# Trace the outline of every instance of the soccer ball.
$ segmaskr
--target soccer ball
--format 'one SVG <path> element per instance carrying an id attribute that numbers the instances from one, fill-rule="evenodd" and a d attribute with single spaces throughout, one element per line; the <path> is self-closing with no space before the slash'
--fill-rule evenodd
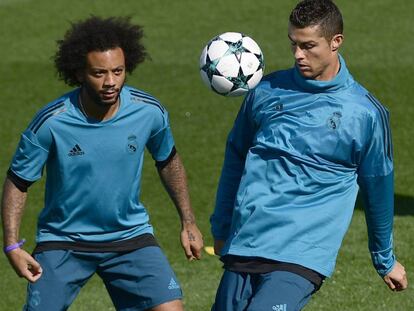
<path id="1" fill-rule="evenodd" d="M 218 94 L 226 96 L 239 96 L 254 88 L 260 81 L 263 75 L 264 65 L 263 55 L 259 46 L 253 39 L 241 33 L 235 32 L 226 32 L 211 39 L 202 51 L 200 58 L 200 72 L 202 79 L 207 86 Z"/>

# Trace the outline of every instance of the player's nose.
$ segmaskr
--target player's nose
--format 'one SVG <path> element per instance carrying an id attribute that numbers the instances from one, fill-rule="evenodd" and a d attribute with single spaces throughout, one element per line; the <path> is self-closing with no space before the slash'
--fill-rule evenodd
<path id="1" fill-rule="evenodd" d="M 299 60 L 304 58 L 304 53 L 302 49 L 298 46 L 296 46 L 292 48 L 294 56 L 296 60 Z"/>
<path id="2" fill-rule="evenodd" d="M 110 73 L 109 73 L 105 76 L 104 85 L 105 86 L 115 86 L 116 84 L 116 80 L 114 76 L 114 74 Z"/>

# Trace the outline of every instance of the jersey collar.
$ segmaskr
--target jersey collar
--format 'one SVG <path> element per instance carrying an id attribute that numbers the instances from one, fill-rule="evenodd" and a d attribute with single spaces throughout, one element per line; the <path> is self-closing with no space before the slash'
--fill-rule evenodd
<path id="1" fill-rule="evenodd" d="M 307 79 L 302 76 L 299 71 L 295 65 L 293 72 L 293 76 L 294 80 L 299 86 L 307 91 L 314 93 L 325 92 L 336 92 L 346 88 L 351 85 L 354 81 L 346 66 L 346 64 L 342 56 L 338 55 L 340 63 L 340 69 L 338 73 L 332 80 L 326 81 L 320 81 L 312 79 Z"/>

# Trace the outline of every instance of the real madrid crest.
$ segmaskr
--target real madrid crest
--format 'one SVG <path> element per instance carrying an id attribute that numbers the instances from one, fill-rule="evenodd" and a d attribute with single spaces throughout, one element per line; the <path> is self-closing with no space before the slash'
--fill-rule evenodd
<path id="1" fill-rule="evenodd" d="M 334 112 L 332 116 L 328 118 L 327 122 L 327 126 L 332 129 L 335 130 L 339 128 L 341 123 L 341 121 L 340 119 L 342 116 L 341 112 Z"/>
<path id="2" fill-rule="evenodd" d="M 129 137 L 128 135 L 127 148 L 127 152 L 131 154 L 133 154 L 137 151 L 138 147 L 138 144 L 136 140 L 136 136 L 134 135 L 130 135 Z"/>

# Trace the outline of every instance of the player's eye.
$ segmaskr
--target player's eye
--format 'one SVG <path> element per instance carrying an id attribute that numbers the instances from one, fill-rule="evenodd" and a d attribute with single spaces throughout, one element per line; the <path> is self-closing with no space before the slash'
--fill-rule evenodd
<path id="1" fill-rule="evenodd" d="M 303 45 L 302 49 L 309 50 L 315 47 L 315 45 L 313 44 L 306 44 L 304 45 Z"/>
<path id="2" fill-rule="evenodd" d="M 104 73 L 103 71 L 93 71 L 92 74 L 93 76 L 97 77 L 101 77 L 105 74 Z"/>
<path id="3" fill-rule="evenodd" d="M 117 76 L 118 75 L 122 74 L 123 70 L 123 68 L 118 68 L 114 70 L 114 72 Z"/>

